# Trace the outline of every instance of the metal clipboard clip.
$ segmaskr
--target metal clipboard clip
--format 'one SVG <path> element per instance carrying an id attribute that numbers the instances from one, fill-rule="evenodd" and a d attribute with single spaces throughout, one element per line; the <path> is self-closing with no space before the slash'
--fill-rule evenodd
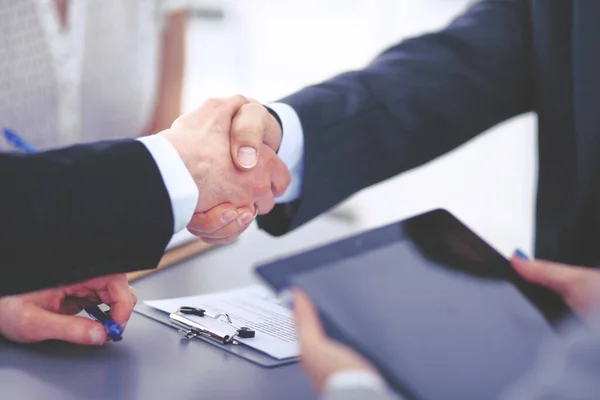
<path id="1" fill-rule="evenodd" d="M 186 306 L 182 306 L 169 316 L 171 323 L 179 328 L 179 331 L 182 332 L 187 339 L 192 339 L 201 336 L 218 342 L 225 345 L 230 344 L 236 345 L 240 343 L 234 339 L 237 337 L 242 338 L 255 338 L 255 331 L 247 327 L 239 327 L 233 324 L 229 314 L 221 312 L 215 315 L 209 314 L 204 309 Z M 213 329 L 210 329 L 197 322 L 186 317 L 186 315 L 194 315 L 200 317 L 207 317 L 217 320 L 223 317 L 228 324 L 236 330 L 233 334 L 226 334 Z"/>

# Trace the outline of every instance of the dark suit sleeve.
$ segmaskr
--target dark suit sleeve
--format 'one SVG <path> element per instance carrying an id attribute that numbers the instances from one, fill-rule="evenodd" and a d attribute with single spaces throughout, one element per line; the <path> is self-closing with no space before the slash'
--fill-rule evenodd
<path id="1" fill-rule="evenodd" d="M 131 140 L 78 146 L 31 155 L 0 154 L 0 294 L 18 293 L 87 279 L 112 273 L 155 268 L 172 234 L 173 218 L 170 201 L 159 170 L 150 154 L 142 143 Z"/>
<path id="2" fill-rule="evenodd" d="M 337 204 L 357 191 L 427 162 L 457 147 L 498 122 L 532 109 L 531 75 L 529 2 L 524 0 L 491 0 L 477 3 L 442 31 L 405 41 L 387 50 L 363 70 L 346 73 L 320 84 L 306 88 L 282 100 L 294 108 L 300 117 L 304 134 L 304 167 L 301 199 L 293 203 L 277 206 L 272 213 L 259 219 L 260 227 L 273 234 L 279 235 L 297 227 Z"/>

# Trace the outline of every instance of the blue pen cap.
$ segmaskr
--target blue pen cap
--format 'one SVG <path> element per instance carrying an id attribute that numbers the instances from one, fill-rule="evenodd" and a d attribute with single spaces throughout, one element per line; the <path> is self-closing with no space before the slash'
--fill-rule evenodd
<path id="1" fill-rule="evenodd" d="M 531 259 L 520 249 L 516 249 L 514 253 L 514 255 L 518 258 L 522 260 L 528 261 Z"/>
<path id="2" fill-rule="evenodd" d="M 107 334 L 113 341 L 118 341 L 122 340 L 123 328 L 117 323 L 111 320 L 105 320 L 104 323 L 104 327 Z"/>

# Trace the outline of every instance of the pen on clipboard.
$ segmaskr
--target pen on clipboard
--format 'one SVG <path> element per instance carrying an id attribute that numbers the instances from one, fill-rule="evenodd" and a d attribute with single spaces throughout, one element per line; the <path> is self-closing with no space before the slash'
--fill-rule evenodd
<path id="1" fill-rule="evenodd" d="M 114 341 L 120 341 L 122 338 L 123 330 L 122 326 L 114 321 L 104 312 L 97 306 L 85 308 L 86 313 L 95 319 L 103 325 L 106 333 Z M 17 150 L 30 154 L 39 152 L 16 132 L 13 130 L 8 128 L 4 128 L 3 131 L 6 141 Z"/>

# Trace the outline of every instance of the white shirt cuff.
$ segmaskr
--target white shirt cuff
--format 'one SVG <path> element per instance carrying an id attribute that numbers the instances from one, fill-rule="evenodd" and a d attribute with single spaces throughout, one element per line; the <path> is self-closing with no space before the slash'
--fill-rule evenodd
<path id="1" fill-rule="evenodd" d="M 194 213 L 198 200 L 199 195 L 197 187 L 192 177 L 181 158 L 169 140 L 159 135 L 152 135 L 136 139 L 145 145 L 157 165 L 170 198 L 174 222 L 173 232 L 177 233 L 186 227 L 190 221 Z"/>
<path id="2" fill-rule="evenodd" d="M 282 103 L 272 103 L 267 106 L 277 113 L 282 123 L 283 136 L 278 155 L 288 168 L 291 174 L 291 182 L 286 192 L 275 200 L 277 204 L 290 202 L 299 198 L 301 194 L 302 177 L 303 173 L 304 139 L 301 122 L 295 110 L 289 105 Z"/>
<path id="3" fill-rule="evenodd" d="M 378 375 L 372 372 L 363 370 L 347 370 L 334 374 L 328 378 L 324 388 L 325 392 L 343 389 L 355 389 L 362 388 L 360 389 L 370 388 L 378 390 L 383 390 L 387 388 L 385 381 Z"/>

